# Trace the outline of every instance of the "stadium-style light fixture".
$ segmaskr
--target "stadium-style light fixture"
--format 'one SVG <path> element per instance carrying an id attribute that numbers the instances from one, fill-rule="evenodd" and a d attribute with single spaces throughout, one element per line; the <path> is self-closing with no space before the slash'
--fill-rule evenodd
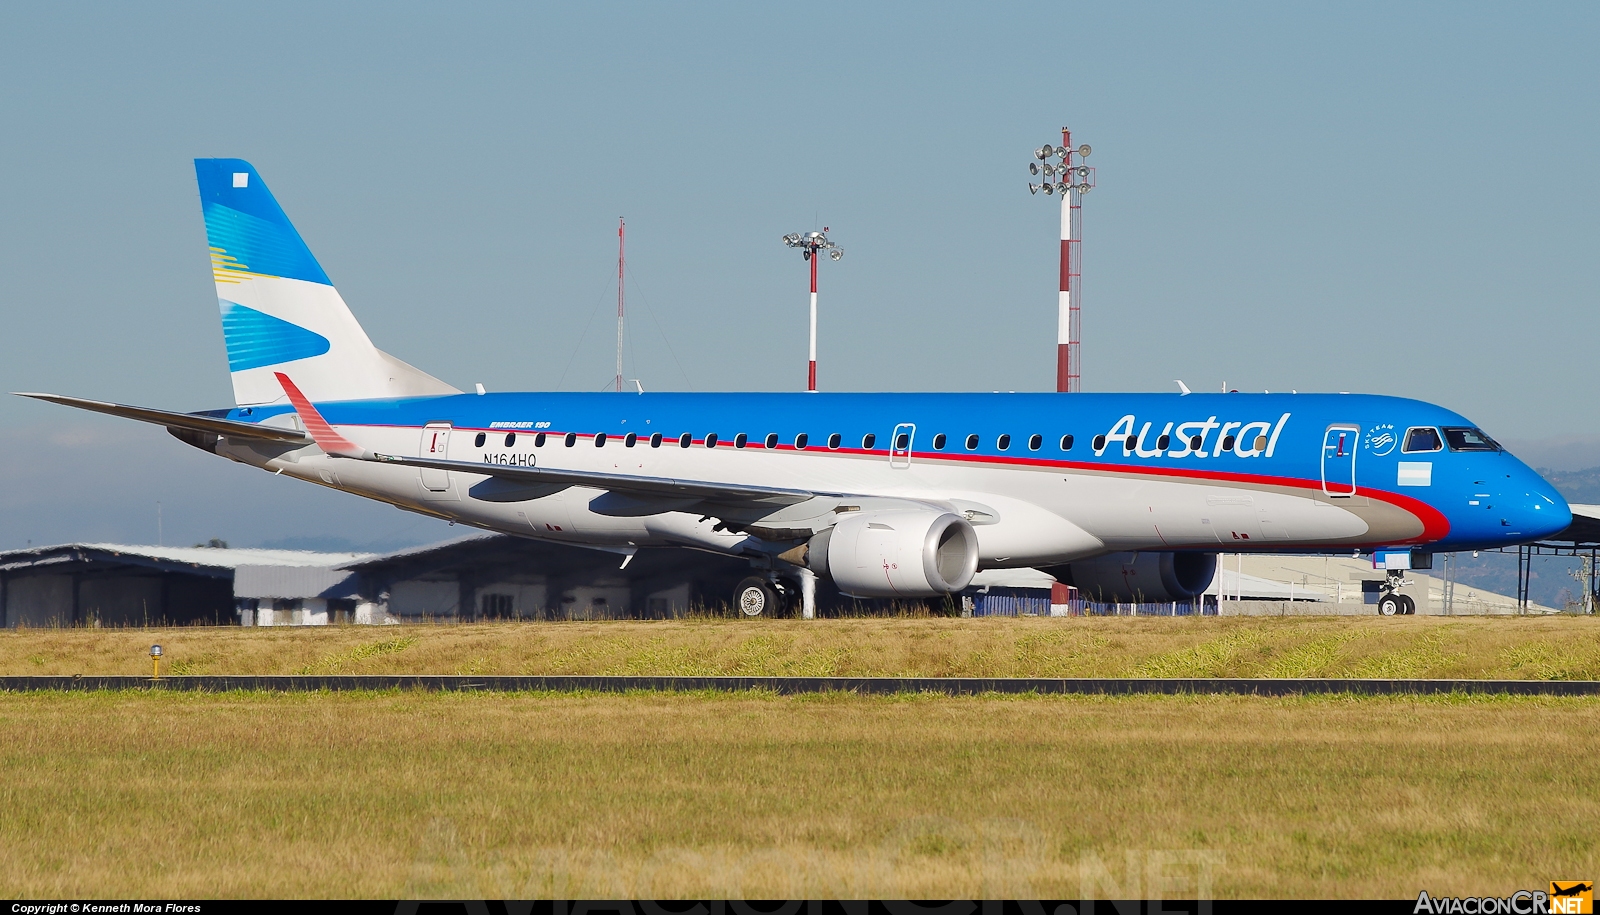
<path id="1" fill-rule="evenodd" d="M 800 249 L 803 257 L 810 264 L 810 316 L 809 331 L 808 392 L 816 392 L 816 333 L 817 311 L 817 264 L 824 252 L 835 262 L 843 257 L 843 249 L 832 242 L 827 236 L 828 226 L 820 232 L 792 233 L 784 235 L 783 240 L 787 246 Z"/>
<path id="2" fill-rule="evenodd" d="M 1082 197 L 1094 187 L 1094 168 L 1072 160 L 1075 155 L 1081 159 L 1090 155 L 1092 149 L 1087 143 L 1074 148 L 1071 144 L 1070 131 L 1063 127 L 1061 146 L 1045 145 L 1032 151 L 1035 161 L 1029 162 L 1029 175 L 1045 175 L 1040 184 L 1028 183 L 1030 194 L 1035 195 L 1041 190 L 1048 196 L 1062 196 L 1061 244 L 1061 283 L 1058 305 L 1057 391 L 1079 391 L 1081 380 L 1079 353 L 1078 316 L 1080 312 L 1077 248 L 1080 242 L 1077 226 Z"/>

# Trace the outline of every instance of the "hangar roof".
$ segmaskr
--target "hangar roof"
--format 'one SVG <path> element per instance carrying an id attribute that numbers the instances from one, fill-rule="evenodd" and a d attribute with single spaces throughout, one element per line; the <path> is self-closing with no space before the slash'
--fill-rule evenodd
<path id="1" fill-rule="evenodd" d="M 76 543 L 0 551 L 0 572 L 74 562 L 110 562 L 168 568 L 185 567 L 197 570 L 233 570 L 243 566 L 312 567 L 331 567 L 368 558 L 373 554 L 346 552 L 330 553 L 290 550 L 195 547 L 173 547 L 96 543 Z"/>
<path id="2" fill-rule="evenodd" d="M 1576 547 L 1592 547 L 1600 544 L 1600 505 L 1586 504 L 1569 504 L 1573 517 L 1571 525 L 1559 534 L 1545 539 L 1544 543 L 1572 544 Z"/>

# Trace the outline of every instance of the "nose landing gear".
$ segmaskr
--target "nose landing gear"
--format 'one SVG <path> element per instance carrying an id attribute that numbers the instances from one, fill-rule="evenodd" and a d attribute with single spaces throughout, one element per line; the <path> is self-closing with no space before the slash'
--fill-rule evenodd
<path id="1" fill-rule="evenodd" d="M 1378 613 L 1385 616 L 1410 615 L 1415 614 L 1415 604 L 1412 598 L 1399 592 L 1400 587 L 1413 582 L 1404 578 L 1402 570 L 1386 570 L 1386 579 L 1381 588 L 1378 604 Z"/>

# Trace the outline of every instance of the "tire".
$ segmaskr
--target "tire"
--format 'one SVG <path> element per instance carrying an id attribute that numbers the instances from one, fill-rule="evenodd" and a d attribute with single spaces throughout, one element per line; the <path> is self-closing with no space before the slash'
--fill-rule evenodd
<path id="1" fill-rule="evenodd" d="M 1378 614 L 1385 616 L 1393 616 L 1403 614 L 1403 606 L 1400 595 L 1385 595 L 1379 598 L 1378 607 Z"/>
<path id="2" fill-rule="evenodd" d="M 1400 612 L 1404 615 L 1414 615 L 1415 611 L 1415 602 L 1411 597 L 1404 595 L 1397 595 L 1402 605 Z"/>
<path id="3" fill-rule="evenodd" d="M 741 581 L 735 589 L 733 603 L 735 609 L 742 616 L 749 618 L 775 615 L 778 608 L 778 597 L 771 585 L 763 578 L 751 576 Z"/>

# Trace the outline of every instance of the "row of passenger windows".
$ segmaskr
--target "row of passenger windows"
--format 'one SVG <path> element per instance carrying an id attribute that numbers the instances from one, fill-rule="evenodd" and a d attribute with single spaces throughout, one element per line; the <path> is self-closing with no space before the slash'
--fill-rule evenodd
<path id="1" fill-rule="evenodd" d="M 1434 452 L 1442 450 L 1447 440 L 1451 451 L 1499 451 L 1502 447 L 1479 429 L 1468 427 L 1443 427 L 1444 442 L 1435 427 L 1413 427 L 1407 430 L 1402 449 L 1404 453 Z M 675 441 L 681 448 L 689 448 L 693 442 L 692 433 L 683 433 L 675 439 L 665 439 L 660 432 L 648 436 L 649 447 L 658 448 L 666 441 Z M 779 434 L 769 432 L 756 446 L 770 449 L 779 448 Z M 893 449 L 903 451 L 910 447 L 910 433 L 897 433 Z M 949 439 L 943 432 L 933 435 L 932 446 L 935 451 L 945 450 Z M 981 443 L 980 436 L 974 433 L 966 436 L 963 443 L 967 451 L 975 451 Z M 994 442 L 999 451 L 1009 450 L 1013 439 L 1009 434 L 1000 434 Z M 1043 435 L 1033 434 L 1027 440 L 1027 450 L 1038 451 L 1043 447 Z M 802 451 L 810 446 L 808 433 L 799 433 L 794 437 L 793 446 Z M 832 433 L 827 437 L 826 446 L 829 450 L 841 448 L 842 434 Z M 752 440 L 743 432 L 731 439 L 734 448 L 746 448 Z M 861 438 L 861 449 L 870 450 L 876 446 L 876 434 L 868 433 Z M 1074 441 L 1073 434 L 1065 434 L 1059 440 L 1060 451 L 1071 451 Z M 1155 441 L 1157 450 L 1167 450 L 1171 445 L 1171 435 L 1161 434 Z M 1235 447 L 1235 436 L 1229 434 L 1221 440 L 1220 451 L 1229 451 Z M 1106 446 L 1106 436 L 1097 434 L 1092 443 L 1093 450 L 1100 453 Z M 613 436 L 598 432 L 593 438 L 595 447 L 603 447 Z M 705 447 L 717 447 L 721 441 L 715 433 L 709 433 L 703 439 Z M 622 437 L 625 447 L 635 447 L 640 437 L 633 432 Z M 533 447 L 543 447 L 547 440 L 547 432 L 533 434 Z M 579 436 L 575 433 L 566 433 L 562 436 L 565 447 L 574 447 Z M 518 432 L 505 434 L 503 447 L 512 448 L 518 439 Z M 1200 435 L 1190 437 L 1189 448 L 1197 452 L 1204 444 Z M 1129 435 L 1123 445 L 1130 450 L 1139 446 L 1138 436 Z M 475 446 L 485 447 L 487 435 L 481 432 L 476 435 Z M 1256 449 L 1264 449 L 1266 444 L 1263 436 L 1255 442 Z"/>
<path id="2" fill-rule="evenodd" d="M 769 433 L 755 445 L 773 450 L 779 447 L 779 434 Z M 900 433 L 895 436 L 894 449 L 904 451 L 910 447 L 910 433 Z M 752 444 L 752 440 L 744 433 L 739 433 L 731 440 L 734 448 L 744 448 Z M 1034 434 L 1027 439 L 1027 448 L 1032 451 L 1040 451 L 1044 440 L 1042 435 Z M 1008 434 L 1000 434 L 994 442 L 998 450 L 1009 450 L 1013 438 Z M 809 447 L 809 434 L 800 432 L 794 438 L 793 447 L 803 450 Z M 842 434 L 834 433 L 827 436 L 826 447 L 831 450 L 841 448 Z M 934 450 L 944 450 L 949 440 L 944 433 L 937 433 L 932 440 Z M 861 449 L 870 450 L 876 446 L 876 434 L 868 433 L 861 438 Z M 980 437 L 976 434 L 969 434 L 964 441 L 966 450 L 973 451 L 979 447 Z M 1059 441 L 1060 451 L 1071 451 L 1074 440 L 1073 434 L 1065 434 Z M 658 432 L 651 435 L 647 440 L 651 448 L 660 448 L 665 440 L 671 442 Z M 683 448 L 689 448 L 694 441 L 691 433 L 683 433 L 674 440 Z M 628 433 L 622 437 L 625 447 L 635 447 L 641 438 L 636 433 Z M 593 437 L 595 447 L 603 447 L 613 436 L 598 432 Z M 721 439 L 714 433 L 705 435 L 703 442 L 706 447 L 717 447 Z M 533 433 L 533 447 L 544 447 L 548 433 Z M 565 447 L 574 447 L 579 436 L 575 433 L 566 433 L 562 436 Z M 504 436 L 504 448 L 514 447 L 519 433 L 512 432 Z M 487 433 L 479 432 L 475 439 L 475 446 L 481 448 L 486 445 Z"/>

